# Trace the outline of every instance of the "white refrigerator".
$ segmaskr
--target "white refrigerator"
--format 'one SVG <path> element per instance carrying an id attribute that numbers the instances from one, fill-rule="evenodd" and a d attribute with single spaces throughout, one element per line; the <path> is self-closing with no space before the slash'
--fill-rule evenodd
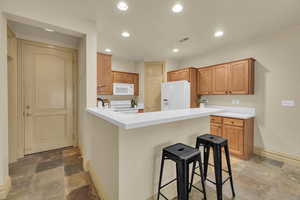
<path id="1" fill-rule="evenodd" d="M 173 81 L 175 82 L 170 82 L 162 83 L 161 88 L 161 110 L 168 110 L 185 109 L 190 108 L 190 83 L 187 81 Z"/>

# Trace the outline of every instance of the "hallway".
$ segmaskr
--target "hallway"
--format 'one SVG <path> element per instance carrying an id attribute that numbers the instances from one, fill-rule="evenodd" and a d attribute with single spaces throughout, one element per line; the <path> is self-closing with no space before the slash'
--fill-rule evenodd
<path id="1" fill-rule="evenodd" d="M 65 148 L 62 149 L 39 153 L 27 156 L 17 162 L 10 165 L 10 175 L 12 179 L 12 188 L 8 196 L 7 200 L 100 200 L 97 196 L 94 186 L 92 184 L 88 173 L 84 172 L 82 160 L 79 150 L 76 148 Z"/>

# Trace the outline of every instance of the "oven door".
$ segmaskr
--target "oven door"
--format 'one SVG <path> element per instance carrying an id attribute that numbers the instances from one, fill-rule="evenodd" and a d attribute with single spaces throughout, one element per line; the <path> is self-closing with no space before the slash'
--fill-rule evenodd
<path id="1" fill-rule="evenodd" d="M 113 86 L 113 95 L 123 96 L 128 95 L 126 96 L 130 95 L 134 95 L 134 86 L 133 84 L 119 83 L 114 83 Z"/>

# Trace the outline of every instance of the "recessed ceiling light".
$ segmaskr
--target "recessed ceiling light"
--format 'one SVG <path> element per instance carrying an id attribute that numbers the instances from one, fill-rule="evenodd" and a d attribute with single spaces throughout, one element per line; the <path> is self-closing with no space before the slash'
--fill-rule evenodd
<path id="1" fill-rule="evenodd" d="M 128 10 L 128 6 L 127 3 L 123 2 L 125 1 L 121 1 L 117 4 L 117 8 L 122 11 L 127 11 Z"/>
<path id="2" fill-rule="evenodd" d="M 128 38 L 126 37 L 130 37 L 130 33 L 129 33 L 125 31 L 126 32 L 122 32 L 121 36 L 122 34 L 122 36 Z"/>
<path id="3" fill-rule="evenodd" d="M 54 32 L 55 30 L 47 28 L 45 28 L 45 31 L 50 32 Z"/>
<path id="4" fill-rule="evenodd" d="M 183 6 L 182 5 L 178 3 L 179 4 L 175 4 L 172 9 L 172 10 L 174 13 L 178 13 L 182 12 L 183 8 Z"/>
<path id="5" fill-rule="evenodd" d="M 110 51 L 111 53 L 111 49 L 107 48 L 104 50 L 109 53 Z"/>
<path id="6" fill-rule="evenodd" d="M 215 32 L 214 36 L 217 37 L 221 37 L 225 34 L 224 33 L 223 31 L 219 31 Z"/>
<path id="7" fill-rule="evenodd" d="M 179 49 L 175 48 L 176 49 L 173 49 L 174 54 L 175 53 L 179 52 Z"/>

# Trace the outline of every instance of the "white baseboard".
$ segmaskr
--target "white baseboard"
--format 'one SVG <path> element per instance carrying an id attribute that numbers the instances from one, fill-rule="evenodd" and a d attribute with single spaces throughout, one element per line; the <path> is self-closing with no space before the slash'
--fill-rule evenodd
<path id="1" fill-rule="evenodd" d="M 254 153 L 261 156 L 276 160 L 284 162 L 290 164 L 298 166 L 300 166 L 300 157 L 292 156 L 287 154 L 275 152 L 268 151 L 264 149 L 259 147 L 255 147 L 254 149 Z"/>
<path id="2" fill-rule="evenodd" d="M 8 176 L 5 181 L 4 185 L 0 185 L 0 199 L 6 199 L 7 196 L 11 188 L 11 178 Z"/>

